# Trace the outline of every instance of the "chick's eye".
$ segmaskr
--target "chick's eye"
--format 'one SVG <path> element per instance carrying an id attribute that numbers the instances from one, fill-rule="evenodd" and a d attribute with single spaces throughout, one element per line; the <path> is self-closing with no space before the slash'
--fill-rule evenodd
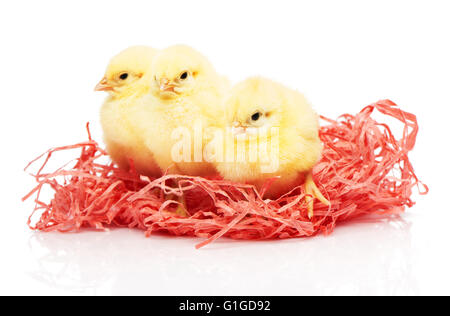
<path id="1" fill-rule="evenodd" d="M 180 79 L 183 80 L 187 79 L 188 75 L 188 72 L 184 72 L 180 75 Z"/>
<path id="2" fill-rule="evenodd" d="M 262 115 L 260 112 L 258 112 L 254 113 L 251 117 L 251 120 L 254 121 L 258 121 Z"/>
<path id="3" fill-rule="evenodd" d="M 128 73 L 123 73 L 118 77 L 122 80 L 126 80 L 128 77 Z"/>

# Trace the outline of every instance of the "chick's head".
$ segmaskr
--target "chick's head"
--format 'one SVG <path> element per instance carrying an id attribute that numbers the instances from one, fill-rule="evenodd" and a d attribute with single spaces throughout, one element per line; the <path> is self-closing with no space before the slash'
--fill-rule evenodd
<path id="1" fill-rule="evenodd" d="M 133 95 L 145 93 L 149 88 L 148 80 L 143 79 L 144 77 L 150 75 L 153 59 L 156 54 L 156 50 L 150 47 L 142 46 L 134 46 L 124 50 L 112 58 L 107 68 L 105 75 L 95 88 L 96 91 L 107 91 L 112 97 L 117 98 L 127 97 Z"/>
<path id="2" fill-rule="evenodd" d="M 230 127 L 234 135 L 244 134 L 253 135 L 257 134 L 261 135 L 274 127 L 278 128 L 282 126 L 285 119 L 286 110 L 288 103 L 283 93 L 283 87 L 267 79 L 255 77 L 246 80 L 238 84 L 233 88 L 229 98 L 226 101 L 226 116 L 225 118 L 227 127 Z"/>
<path id="3" fill-rule="evenodd" d="M 192 94 L 209 82 L 211 85 L 216 73 L 212 66 L 206 58 L 194 49 L 184 45 L 176 45 L 167 48 L 159 53 L 153 63 L 153 77 L 151 89 L 155 96 L 165 99 L 170 99 Z"/>

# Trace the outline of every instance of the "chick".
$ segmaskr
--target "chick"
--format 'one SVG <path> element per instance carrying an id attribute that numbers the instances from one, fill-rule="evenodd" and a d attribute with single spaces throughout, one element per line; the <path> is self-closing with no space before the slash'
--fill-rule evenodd
<path id="1" fill-rule="evenodd" d="M 147 146 L 154 155 L 156 161 L 161 169 L 171 173 L 200 176 L 204 176 L 217 173 L 213 165 L 203 160 L 202 149 L 206 141 L 203 134 L 223 112 L 222 100 L 229 86 L 228 81 L 216 73 L 215 69 L 205 57 L 195 50 L 187 46 L 181 45 L 175 45 L 162 50 L 155 58 L 153 65 L 153 75 L 150 88 L 151 94 L 147 96 L 141 104 L 153 119 L 151 125 L 142 118 L 139 125 L 144 131 Z M 175 137 L 179 130 L 185 131 L 184 146 L 184 159 L 174 159 L 173 153 L 183 139 Z"/>
<path id="2" fill-rule="evenodd" d="M 234 181 L 252 183 L 260 189 L 267 179 L 279 177 L 271 186 L 264 197 L 275 198 L 288 192 L 298 185 L 305 183 L 305 189 L 308 194 L 319 199 L 323 204 L 329 204 L 314 183 L 311 171 L 320 156 L 322 148 L 318 133 L 318 117 L 302 94 L 267 79 L 255 77 L 244 81 L 234 87 L 226 101 L 226 114 L 222 123 L 223 129 L 228 127 L 228 131 L 225 135 L 225 157 L 215 157 L 215 165 L 223 178 Z M 308 215 L 313 217 L 313 204 L 309 196 Z M 227 158 L 227 153 L 231 152 L 231 160 Z"/>
<path id="3" fill-rule="evenodd" d="M 148 93 L 150 87 L 148 77 L 151 77 L 151 69 L 153 60 L 158 50 L 143 46 L 134 46 L 123 51 L 111 59 L 106 71 L 104 78 L 99 82 L 95 88 L 96 91 L 106 91 L 109 95 L 102 106 L 100 116 L 102 126 L 107 150 L 111 158 L 121 168 L 125 170 L 129 169 L 129 161 L 132 160 L 137 171 L 141 174 L 151 176 L 157 176 L 161 174 L 161 170 L 156 163 L 151 152 L 146 146 L 141 134 L 135 126 L 134 117 L 139 116 L 140 109 L 136 106 L 141 98 Z"/>

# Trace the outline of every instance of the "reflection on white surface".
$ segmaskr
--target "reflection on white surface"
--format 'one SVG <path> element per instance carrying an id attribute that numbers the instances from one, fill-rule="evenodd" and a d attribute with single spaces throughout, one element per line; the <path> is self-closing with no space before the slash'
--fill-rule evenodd
<path id="1" fill-rule="evenodd" d="M 419 294 L 417 281 L 412 272 L 411 224 L 398 218 L 390 221 L 368 220 L 340 225 L 332 235 L 310 238 L 276 241 L 246 242 L 222 239 L 201 250 L 195 250 L 194 246 L 200 239 L 157 236 L 145 239 L 141 231 L 122 229 L 105 233 L 89 232 L 74 234 L 44 233 L 33 233 L 29 239 L 30 261 L 26 267 L 27 275 L 45 286 L 71 294 L 150 294 L 173 295 L 239 295 L 364 294 Z"/>

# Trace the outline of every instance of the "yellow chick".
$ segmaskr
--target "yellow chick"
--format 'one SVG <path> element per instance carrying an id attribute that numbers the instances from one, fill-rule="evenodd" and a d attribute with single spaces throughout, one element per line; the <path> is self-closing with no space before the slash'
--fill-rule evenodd
<path id="1" fill-rule="evenodd" d="M 223 157 L 214 156 L 215 164 L 223 178 L 234 181 L 252 183 L 260 189 L 267 179 L 279 177 L 266 193 L 265 197 L 276 198 L 304 182 L 306 191 L 310 195 L 317 198 L 324 204 L 329 204 L 314 183 L 311 171 L 321 155 L 322 146 L 318 133 L 319 128 L 318 117 L 303 95 L 280 84 L 260 77 L 254 77 L 237 84 L 232 90 L 226 101 L 226 114 L 221 126 L 227 130 L 224 139 L 225 148 Z M 308 216 L 313 217 L 313 203 L 309 197 L 308 210 Z"/>
<path id="2" fill-rule="evenodd" d="M 208 60 L 196 50 L 184 45 L 175 45 L 162 50 L 155 58 L 153 65 L 153 76 L 151 80 L 151 95 L 146 96 L 142 103 L 142 107 L 152 119 L 152 124 L 148 124 L 145 119 L 141 119 L 139 125 L 144 131 L 147 145 L 161 169 L 170 173 L 200 176 L 204 176 L 216 173 L 213 165 L 203 159 L 202 150 L 205 140 L 204 133 L 213 123 L 222 112 L 222 100 L 229 86 L 226 79 L 218 75 Z M 174 154 L 181 153 L 181 158 L 174 158 Z"/>
<path id="3" fill-rule="evenodd" d="M 162 173 L 155 161 L 151 152 L 145 145 L 144 139 L 135 126 L 134 118 L 139 115 L 140 108 L 136 106 L 141 98 L 149 92 L 150 84 L 152 62 L 158 51 L 150 47 L 140 46 L 134 46 L 123 51 L 111 59 L 106 71 L 104 78 L 99 82 L 95 88 L 96 91 L 106 91 L 109 95 L 102 106 L 100 116 L 102 126 L 107 150 L 111 158 L 121 168 L 125 170 L 129 169 L 129 160 L 133 160 L 136 170 L 141 174 L 151 176 L 158 176 Z"/>

